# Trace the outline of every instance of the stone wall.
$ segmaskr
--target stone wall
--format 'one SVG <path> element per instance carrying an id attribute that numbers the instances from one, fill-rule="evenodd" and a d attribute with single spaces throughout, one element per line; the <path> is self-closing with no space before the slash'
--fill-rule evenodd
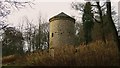
<path id="1" fill-rule="evenodd" d="M 50 36 L 49 34 L 50 38 L 50 42 L 48 43 L 50 43 L 50 47 L 53 47 L 65 45 L 74 45 L 75 37 L 74 39 L 75 34 L 74 25 L 75 22 L 70 20 L 65 19 L 67 20 L 63 19 L 58 19 L 60 20 L 55 20 L 50 22 Z"/>

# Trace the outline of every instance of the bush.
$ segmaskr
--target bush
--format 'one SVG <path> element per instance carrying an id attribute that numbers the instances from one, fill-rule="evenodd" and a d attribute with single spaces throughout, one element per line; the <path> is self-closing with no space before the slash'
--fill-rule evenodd
<path id="1" fill-rule="evenodd" d="M 17 56 L 15 55 L 8 55 L 10 56 L 6 56 L 2 58 L 2 62 L 3 64 L 8 63 L 10 63 L 16 60 L 17 58 Z"/>
<path id="2" fill-rule="evenodd" d="M 115 43 L 111 41 L 107 41 L 106 44 L 101 41 L 97 41 L 95 42 L 94 42 L 88 45 L 81 44 L 80 46 L 74 46 L 70 45 L 62 46 L 55 48 L 53 49 L 55 50 L 50 50 L 49 52 L 47 51 L 38 51 L 28 54 L 23 57 L 17 59 L 19 60 L 16 61 L 16 65 L 31 66 L 68 66 L 66 65 L 73 66 L 97 66 L 95 65 L 100 66 L 116 66 L 120 65 L 119 62 L 118 48 Z"/>

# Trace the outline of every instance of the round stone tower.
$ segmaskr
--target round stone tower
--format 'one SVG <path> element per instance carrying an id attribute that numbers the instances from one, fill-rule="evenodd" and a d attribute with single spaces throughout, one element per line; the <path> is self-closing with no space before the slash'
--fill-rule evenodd
<path id="1" fill-rule="evenodd" d="M 74 29 L 75 19 L 69 16 L 62 12 L 61 13 L 49 19 L 50 25 L 50 29 L 49 40 L 50 48 L 53 47 L 65 45 L 74 45 L 75 41 L 75 30 Z"/>

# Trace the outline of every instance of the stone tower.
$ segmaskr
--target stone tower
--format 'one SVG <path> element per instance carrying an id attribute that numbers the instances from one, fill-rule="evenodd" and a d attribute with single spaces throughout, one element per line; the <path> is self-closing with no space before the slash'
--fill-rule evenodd
<path id="1" fill-rule="evenodd" d="M 61 13 L 49 19 L 50 25 L 50 29 L 49 40 L 50 48 L 53 47 L 65 45 L 74 45 L 75 37 L 75 30 L 74 29 L 75 19 L 74 19 L 71 17 L 62 12 Z"/>

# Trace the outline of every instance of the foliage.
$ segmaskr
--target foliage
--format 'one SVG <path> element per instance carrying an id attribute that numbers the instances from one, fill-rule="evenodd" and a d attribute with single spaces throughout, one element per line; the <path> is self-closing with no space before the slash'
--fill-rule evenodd
<path id="1" fill-rule="evenodd" d="M 42 65 L 49 66 L 57 66 L 59 65 L 64 66 L 69 65 L 74 66 L 78 65 L 76 66 L 113 66 L 120 65 L 119 50 L 117 46 L 116 39 L 118 38 L 117 35 L 113 20 L 112 19 L 111 14 L 112 14 L 110 10 L 111 10 L 111 3 L 107 2 L 105 3 L 107 4 L 106 6 L 102 5 L 104 6 L 106 10 L 103 10 L 103 7 L 98 3 L 100 2 L 96 2 L 97 5 L 92 5 L 93 6 L 97 6 L 97 13 L 99 13 L 97 17 L 94 17 L 91 11 L 96 10 L 94 9 L 92 10 L 91 3 L 89 2 L 85 3 L 87 4 L 79 4 L 72 6 L 77 10 L 83 11 L 84 14 L 83 15 L 83 24 L 77 23 L 76 22 L 75 28 L 76 26 L 76 31 L 78 31 L 77 35 L 76 35 L 78 39 L 78 44 L 80 43 L 82 44 L 80 46 L 76 46 L 68 45 L 58 47 L 53 49 L 48 50 L 44 50 L 41 48 L 45 45 L 49 46 L 48 45 L 49 39 L 49 25 L 50 24 L 41 22 L 41 17 L 39 20 L 39 27 L 37 28 L 26 19 L 27 24 L 28 23 L 24 37 L 25 41 L 27 41 L 29 45 L 28 52 L 24 56 L 20 56 L 12 55 L 10 54 L 20 53 L 23 51 L 19 49 L 21 49 L 24 47 L 21 47 L 23 40 L 23 36 L 21 32 L 13 28 L 8 28 L 5 32 L 5 34 L 3 42 L 3 54 L 8 55 L 10 55 L 11 56 L 3 57 L 3 61 L 2 59 L 4 65 L 14 65 L 19 66 L 17 65 L 26 66 L 44 66 Z M 82 43 L 84 40 L 84 36 L 86 38 L 85 40 L 90 43 L 91 39 L 91 37 L 93 41 L 89 44 L 87 45 L 83 44 Z M 106 43 L 103 42 L 103 39 L 102 34 L 103 36 L 104 34 Z M 84 10 L 81 9 L 81 7 L 85 7 Z M 95 23 L 96 24 L 94 24 L 93 19 L 94 19 Z M 33 52 L 31 52 L 32 50 L 33 48 Z M 100 18 L 100 22 L 99 20 Z M 93 27 L 93 23 L 94 25 Z M 97 23 L 98 22 L 100 23 Z M 101 33 L 102 32 L 104 33 Z M 11 64 L 8 64 L 9 63 Z"/>
<path id="2" fill-rule="evenodd" d="M 92 41 L 92 39 L 91 34 L 94 23 L 93 18 L 93 14 L 91 12 L 92 9 L 91 4 L 90 2 L 87 2 L 84 7 L 84 11 L 82 19 L 83 23 L 83 27 L 84 35 L 84 39 L 86 43 L 87 44 Z"/>
<path id="3" fill-rule="evenodd" d="M 72 8 L 78 11 L 80 11 L 84 13 L 85 13 L 84 10 L 85 10 L 84 7 L 88 8 L 86 10 L 88 13 L 91 7 L 92 8 L 91 11 L 92 14 L 93 12 L 93 16 L 91 15 L 92 18 L 91 19 L 93 19 L 93 22 L 91 23 L 95 22 L 94 25 L 93 27 L 92 25 L 93 30 L 92 28 L 91 31 L 89 27 L 91 27 L 90 25 L 91 24 L 85 24 L 89 26 L 86 26 L 85 28 L 84 24 L 84 20 L 82 18 L 83 22 L 83 27 L 80 27 L 81 29 L 83 28 L 83 30 L 80 30 L 84 32 L 79 32 L 79 39 L 80 37 L 84 36 L 85 39 L 85 35 L 86 37 L 85 41 L 86 40 L 88 35 L 90 37 L 87 39 L 91 39 L 92 37 L 92 41 L 100 40 L 104 40 L 102 41 L 106 42 L 106 40 L 111 40 L 111 39 L 115 41 L 116 41 L 116 44 L 117 42 L 119 49 L 120 43 L 118 41 L 118 35 L 115 25 L 116 19 L 115 21 L 116 11 L 115 13 L 114 9 L 112 9 L 110 0 L 109 2 L 104 2 L 98 1 L 100 2 L 93 2 L 95 3 L 90 2 L 91 4 L 91 6 L 86 7 L 86 5 L 88 2 L 82 4 L 82 3 L 77 2 L 73 2 L 72 4 Z M 84 19 L 84 14 L 83 13 L 83 17 Z M 79 40 L 81 39 L 78 40 L 82 41 L 80 40 L 85 40 L 83 39 Z M 89 29 L 87 32 L 87 28 Z M 87 17 L 89 19 L 91 18 Z M 85 21 L 86 20 L 88 19 L 85 19 Z M 91 33 L 91 37 L 90 35 Z"/>
<path id="4" fill-rule="evenodd" d="M 22 33 L 18 30 L 12 27 L 8 27 L 8 29 L 7 27 L 4 33 L 4 36 L 2 42 L 2 56 L 4 56 L 14 54 L 22 54 L 23 52 L 23 38 Z"/>
<path id="5" fill-rule="evenodd" d="M 15 61 L 17 59 L 16 55 L 8 55 L 10 56 L 6 56 L 2 58 L 2 63 L 7 63 Z"/>
<path id="6" fill-rule="evenodd" d="M 18 56 L 18 58 L 13 65 L 30 66 L 65 66 L 67 65 L 74 66 L 78 65 L 76 66 L 118 66 L 120 64 L 119 62 L 118 49 L 116 45 L 113 41 L 107 41 L 106 44 L 101 41 L 97 41 L 95 42 L 94 42 L 88 45 L 81 44 L 81 45 L 76 47 L 68 45 L 60 47 L 59 46 L 56 50 L 56 47 L 52 53 L 51 49 L 50 51 L 34 51 L 33 53 L 29 53 L 23 57 L 19 58 Z"/>

